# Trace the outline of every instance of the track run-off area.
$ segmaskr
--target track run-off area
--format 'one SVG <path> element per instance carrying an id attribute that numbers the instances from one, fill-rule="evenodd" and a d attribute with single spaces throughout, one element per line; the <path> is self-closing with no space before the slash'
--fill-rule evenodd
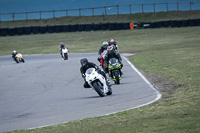
<path id="1" fill-rule="evenodd" d="M 83 86 L 84 82 L 80 73 L 80 58 L 87 57 L 89 61 L 93 62 L 99 65 L 97 58 L 98 57 L 97 53 L 71 53 L 69 56 L 69 60 L 63 60 L 59 54 L 33 55 L 24 55 L 25 63 L 15 63 L 10 56 L 0 56 L 0 132 L 2 132 L 40 127 L 82 119 L 92 117 L 101 116 L 123 111 L 125 110 L 137 108 L 154 102 L 161 98 L 161 95 L 138 70 L 125 58 L 130 54 L 121 54 L 124 66 L 123 69 L 123 75 L 119 85 L 115 85 L 111 79 L 110 81 L 112 85 L 113 94 L 109 96 L 101 97 L 93 90 L 90 88 L 85 89 Z"/>

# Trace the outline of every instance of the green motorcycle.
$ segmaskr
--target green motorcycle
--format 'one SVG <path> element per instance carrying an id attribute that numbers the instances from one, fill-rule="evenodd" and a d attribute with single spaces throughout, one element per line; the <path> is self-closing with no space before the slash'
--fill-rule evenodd
<path id="1" fill-rule="evenodd" d="M 118 60 L 119 59 L 114 58 L 110 58 L 112 59 L 109 59 L 108 67 L 108 71 L 109 75 L 110 76 L 113 81 L 114 79 L 115 84 L 120 84 L 120 80 L 122 76 L 122 72 L 121 69 L 122 67 Z"/>

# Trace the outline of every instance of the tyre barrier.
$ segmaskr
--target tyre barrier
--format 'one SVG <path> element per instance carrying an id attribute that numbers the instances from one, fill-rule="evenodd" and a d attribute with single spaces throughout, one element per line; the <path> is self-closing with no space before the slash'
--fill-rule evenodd
<path id="1" fill-rule="evenodd" d="M 40 33 L 40 26 L 33 26 L 32 28 L 32 32 L 33 34 L 37 34 Z"/>
<path id="2" fill-rule="evenodd" d="M 94 25 L 93 29 L 94 31 L 101 30 L 101 25 L 99 24 L 94 24 L 93 27 Z"/>
<path id="3" fill-rule="evenodd" d="M 55 28 L 55 32 L 58 33 L 63 32 L 63 26 L 61 25 L 56 25 Z"/>
<path id="4" fill-rule="evenodd" d="M 23 27 L 17 27 L 16 30 L 16 34 L 19 35 L 23 35 L 24 31 L 23 32 Z"/>
<path id="5" fill-rule="evenodd" d="M 83 25 L 78 25 L 78 31 L 81 31 L 79 32 L 85 31 L 85 25 L 81 24 Z"/>
<path id="6" fill-rule="evenodd" d="M 50 33 L 54 33 L 55 31 L 55 26 L 47 26 L 47 32 Z"/>
<path id="7" fill-rule="evenodd" d="M 43 34 L 47 32 L 47 26 L 40 26 L 39 30 L 41 34 Z"/>
<path id="8" fill-rule="evenodd" d="M 23 30 L 24 33 L 23 34 L 27 35 L 32 33 L 32 27 L 24 27 Z"/>
<path id="9" fill-rule="evenodd" d="M 10 35 L 8 36 L 20 35 L 39 34 L 51 33 L 70 32 L 75 32 L 80 31 L 78 32 L 86 31 L 109 30 L 118 30 L 139 29 L 144 28 L 144 29 L 148 28 L 152 28 L 171 27 L 181 27 L 196 26 L 200 26 L 200 19 L 190 19 L 188 20 L 172 20 L 153 22 L 147 22 L 143 23 L 143 22 L 136 24 L 138 23 L 112 23 L 88 24 L 64 25 L 46 26 L 39 26 L 25 27 L 7 28 L 0 28 L 0 36 L 5 36 Z"/>
<path id="10" fill-rule="evenodd" d="M 10 28 L 8 31 L 8 35 L 11 36 L 17 35 L 16 34 L 16 28 Z"/>

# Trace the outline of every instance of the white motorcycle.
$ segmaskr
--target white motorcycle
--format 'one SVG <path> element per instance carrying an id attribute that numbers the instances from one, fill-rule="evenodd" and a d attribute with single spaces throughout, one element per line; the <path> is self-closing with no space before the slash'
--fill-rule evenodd
<path id="1" fill-rule="evenodd" d="M 104 97 L 107 93 L 107 95 L 111 95 L 112 93 L 112 89 L 107 87 L 106 81 L 103 75 L 99 74 L 94 68 L 91 68 L 87 69 L 87 70 L 85 74 L 87 83 L 100 95 L 98 96 Z"/>
<path id="2" fill-rule="evenodd" d="M 61 51 L 62 57 L 65 59 L 63 60 L 68 60 L 68 49 L 66 48 L 62 48 Z"/>
<path id="3" fill-rule="evenodd" d="M 22 54 L 19 53 L 15 55 L 15 56 L 16 61 L 15 59 L 16 63 L 22 62 L 25 63 L 25 61 L 22 57 Z"/>

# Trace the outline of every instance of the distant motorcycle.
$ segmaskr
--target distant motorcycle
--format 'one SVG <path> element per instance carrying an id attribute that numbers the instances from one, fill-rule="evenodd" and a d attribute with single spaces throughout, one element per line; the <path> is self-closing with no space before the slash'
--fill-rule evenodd
<path id="1" fill-rule="evenodd" d="M 89 70 L 88 68 L 85 74 L 86 78 L 85 78 L 87 82 L 99 95 L 99 96 L 104 97 L 106 95 L 111 95 L 112 93 L 112 89 L 107 86 L 105 78 L 100 74 L 93 68 L 89 68 Z"/>
<path id="2" fill-rule="evenodd" d="M 112 59 L 109 59 L 108 67 L 108 71 L 109 75 L 110 76 L 113 81 L 114 79 L 115 84 L 120 84 L 120 80 L 122 76 L 122 74 L 121 67 L 122 69 L 120 62 L 119 64 L 118 59 L 114 58 L 110 58 Z"/>
<path id="3" fill-rule="evenodd" d="M 61 50 L 61 54 L 64 60 L 68 60 L 68 49 L 66 48 L 62 48 Z"/>
<path id="4" fill-rule="evenodd" d="M 16 58 L 15 62 L 18 63 L 20 62 L 25 63 L 25 61 L 22 57 L 22 54 L 19 53 L 15 55 L 15 60 Z"/>

